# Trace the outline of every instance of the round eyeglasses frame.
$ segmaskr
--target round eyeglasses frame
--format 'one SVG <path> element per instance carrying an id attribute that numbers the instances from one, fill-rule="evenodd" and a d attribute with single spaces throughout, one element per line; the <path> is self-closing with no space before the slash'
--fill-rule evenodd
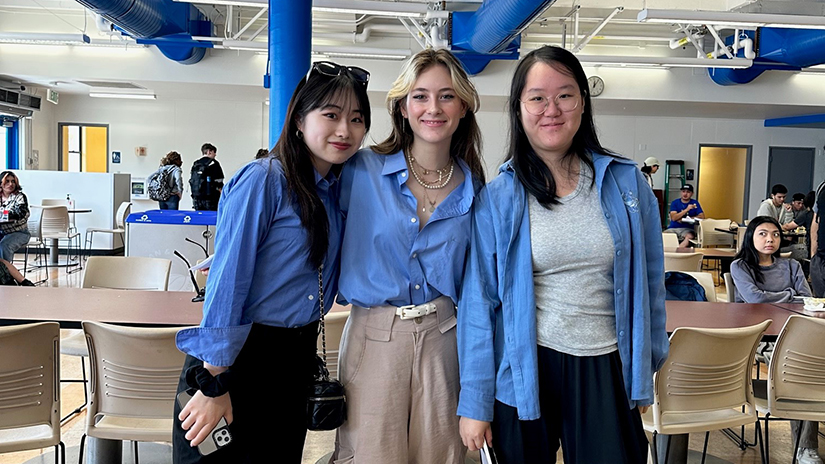
<path id="1" fill-rule="evenodd" d="M 552 99 L 555 106 L 562 112 L 571 112 L 577 109 L 582 96 L 577 96 L 573 94 L 559 94 Z M 538 96 L 541 97 L 541 101 L 535 100 L 520 100 L 527 112 L 532 115 L 537 116 L 544 114 L 548 109 L 550 102 L 549 98 Z M 564 96 L 569 95 L 571 98 L 560 99 L 560 97 Z M 568 106 L 572 103 L 572 107 Z"/>

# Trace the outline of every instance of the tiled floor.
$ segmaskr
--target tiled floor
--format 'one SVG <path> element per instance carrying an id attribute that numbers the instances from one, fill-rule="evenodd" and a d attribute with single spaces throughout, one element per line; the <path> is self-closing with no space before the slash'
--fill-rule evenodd
<path id="1" fill-rule="evenodd" d="M 719 432 L 712 432 L 707 452 L 718 459 L 708 458 L 707 463 L 755 464 L 761 462 L 758 451 L 752 447 L 742 451 L 734 443 Z M 772 462 L 782 464 L 791 462 L 791 451 L 789 427 L 787 422 L 778 421 L 771 423 L 771 442 L 770 450 Z M 303 464 L 314 464 L 317 460 L 331 451 L 334 443 L 334 432 L 309 432 L 305 446 Z M 79 287 L 82 279 L 82 272 L 67 274 L 66 269 L 50 269 L 48 277 L 42 270 L 31 272 L 27 277 L 33 281 L 49 278 L 43 285 L 63 287 Z M 62 428 L 62 438 L 68 449 L 69 462 L 76 460 L 78 444 L 85 425 L 85 412 L 69 420 Z M 53 462 L 49 456 L 42 456 L 42 461 L 38 457 L 44 454 L 51 455 L 51 448 L 39 451 L 0 454 L 0 464 L 43 463 Z M 63 414 L 68 413 L 83 401 L 82 387 L 78 384 L 62 384 L 61 389 L 61 398 Z M 77 357 L 61 356 L 61 375 L 65 378 L 78 378 L 80 374 L 80 363 Z M 702 447 L 704 434 L 692 434 L 690 444 L 691 454 L 690 463 L 698 462 Z M 156 464 L 172 462 L 165 450 L 154 458 L 148 453 L 141 453 L 142 464 Z M 722 301 L 726 300 L 724 286 L 717 288 L 717 297 Z M 748 438 L 753 439 L 753 427 L 748 427 L 747 432 Z M 124 453 L 124 462 L 132 462 L 126 458 L 128 453 Z M 559 462 L 563 462 L 559 453 Z"/>

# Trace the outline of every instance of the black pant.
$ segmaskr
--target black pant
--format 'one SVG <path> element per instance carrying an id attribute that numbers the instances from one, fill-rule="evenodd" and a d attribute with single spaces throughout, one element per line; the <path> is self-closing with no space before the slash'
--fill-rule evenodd
<path id="1" fill-rule="evenodd" d="M 496 400 L 492 428 L 494 449 L 501 464 L 536 464 L 555 463 L 557 450 L 561 444 L 565 464 L 647 464 L 647 441 L 638 409 L 630 409 L 623 384 L 622 368 L 618 351 L 601 356 L 581 357 L 564 354 L 548 348 L 538 347 L 540 419 L 531 421 L 519 421 L 516 409 Z"/>
<path id="2" fill-rule="evenodd" d="M 193 199 L 193 206 L 195 210 L 200 211 L 217 211 L 218 207 L 218 199 Z"/>
<path id="3" fill-rule="evenodd" d="M 229 391 L 232 403 L 234 421 L 229 427 L 233 440 L 231 444 L 202 458 L 197 449 L 190 446 L 178 417 L 181 408 L 176 404 L 174 410 L 173 443 L 173 463 L 178 464 L 208 464 L 213 463 L 254 464 L 269 462 L 301 464 L 306 431 L 306 392 L 314 372 L 318 322 L 299 328 L 287 329 L 254 324 L 248 338 L 232 367 L 233 383 Z M 189 389 L 184 380 L 187 368 L 203 362 L 191 356 L 187 356 L 177 392 Z"/>

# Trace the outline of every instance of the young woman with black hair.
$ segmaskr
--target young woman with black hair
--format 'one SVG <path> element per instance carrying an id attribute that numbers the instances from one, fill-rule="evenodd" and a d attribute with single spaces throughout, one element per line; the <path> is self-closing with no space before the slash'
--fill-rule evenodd
<path id="1" fill-rule="evenodd" d="M 793 259 L 780 258 L 781 226 L 777 220 L 768 216 L 758 216 L 750 221 L 743 238 L 743 244 L 731 266 L 730 270 L 735 286 L 735 302 L 756 303 L 778 303 L 791 302 L 796 296 L 810 297 L 812 294 L 800 263 Z M 818 423 L 809 421 L 791 421 L 793 441 L 796 439 L 798 428 L 802 423 L 802 432 L 797 459 L 800 464 L 821 464 L 822 461 L 818 454 Z M 773 343 L 761 343 L 758 350 L 769 363 L 773 353 Z"/>
<path id="2" fill-rule="evenodd" d="M 224 187 L 219 205 L 214 260 L 210 269 L 203 318 L 199 328 L 181 330 L 176 338 L 179 349 L 188 354 L 177 391 L 194 393 L 192 400 L 182 409 L 176 405 L 173 431 L 175 463 L 300 463 L 306 431 L 306 390 L 313 377 L 319 316 L 319 279 L 322 283 L 327 311 L 337 291 L 342 223 L 336 167 L 350 158 L 359 148 L 370 125 L 370 108 L 367 93 L 368 72 L 360 68 L 345 67 L 329 62 L 317 62 L 298 85 L 289 103 L 284 128 L 271 156 L 247 163 Z M 223 416 L 230 425 L 233 443 L 203 458 L 195 447 L 203 441 Z"/>
<path id="3" fill-rule="evenodd" d="M 510 140 L 507 160 L 497 177 L 478 194 L 473 216 L 473 238 L 458 307 L 458 337 L 461 389 L 458 411 L 462 440 L 472 450 L 492 444 L 501 463 L 555 463 L 558 446 L 562 447 L 565 464 L 647 463 L 647 442 L 639 412 L 653 403 L 653 375 L 665 361 L 669 347 L 665 324 L 664 260 L 657 200 L 635 163 L 603 149 L 596 135 L 586 77 L 577 57 L 562 48 L 546 46 L 526 54 L 515 71 L 509 97 Z"/>

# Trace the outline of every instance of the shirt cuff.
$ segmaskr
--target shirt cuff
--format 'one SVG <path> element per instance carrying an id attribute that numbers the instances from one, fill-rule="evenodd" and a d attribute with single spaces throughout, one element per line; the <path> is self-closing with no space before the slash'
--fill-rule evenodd
<path id="1" fill-rule="evenodd" d="M 459 416 L 481 421 L 492 422 L 494 415 L 494 410 L 495 398 L 490 396 L 475 392 L 462 388 L 459 397 L 459 401 L 457 411 L 457 415 Z"/>
<path id="2" fill-rule="evenodd" d="M 252 327 L 252 323 L 243 325 L 228 327 L 200 327 L 183 329 L 176 334 L 176 343 L 179 350 L 205 362 L 215 366 L 227 367 L 232 366 L 246 341 Z"/>

